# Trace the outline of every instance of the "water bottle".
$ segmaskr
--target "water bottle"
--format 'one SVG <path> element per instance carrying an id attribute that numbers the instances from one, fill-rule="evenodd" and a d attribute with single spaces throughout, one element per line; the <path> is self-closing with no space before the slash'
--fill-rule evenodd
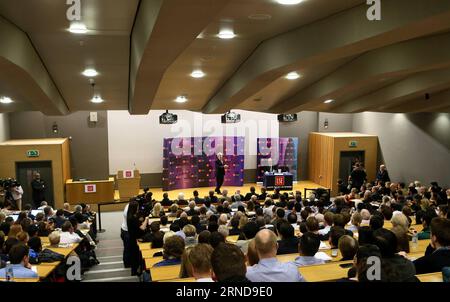
<path id="1" fill-rule="evenodd" d="M 418 233 L 416 232 L 414 232 L 412 238 L 412 243 L 413 249 L 417 249 L 418 245 Z"/>
<path id="2" fill-rule="evenodd" d="M 14 275 L 13 268 L 10 262 L 8 261 L 6 265 L 5 274 L 5 278 L 7 282 L 13 282 L 14 280 Z"/>

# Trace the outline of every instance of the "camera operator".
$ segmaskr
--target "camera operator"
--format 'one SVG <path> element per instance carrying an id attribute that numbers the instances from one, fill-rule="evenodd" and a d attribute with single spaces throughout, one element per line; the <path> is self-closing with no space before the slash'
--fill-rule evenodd
<path id="1" fill-rule="evenodd" d="M 23 209 L 22 208 L 22 197 L 24 192 L 22 186 L 16 181 L 14 181 L 11 186 L 10 190 L 12 198 L 13 204 L 13 208 L 19 210 Z"/>

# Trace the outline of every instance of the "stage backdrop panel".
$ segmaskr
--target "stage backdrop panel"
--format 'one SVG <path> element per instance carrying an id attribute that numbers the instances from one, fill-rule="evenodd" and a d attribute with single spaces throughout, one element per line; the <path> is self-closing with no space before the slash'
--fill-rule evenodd
<path id="1" fill-rule="evenodd" d="M 189 188 L 204 187 L 212 187 L 216 185 L 215 174 L 215 166 L 216 154 L 220 152 L 224 153 L 224 161 L 229 167 L 226 171 L 224 182 L 224 186 L 243 186 L 244 180 L 244 153 L 245 141 L 244 137 L 192 137 L 188 138 L 168 138 L 164 139 L 163 150 L 163 177 L 162 182 L 164 191 Z"/>
<path id="2" fill-rule="evenodd" d="M 298 160 L 297 156 L 298 152 L 298 138 L 294 137 L 287 137 L 283 138 L 258 138 L 257 147 L 258 148 L 257 155 L 257 181 L 262 183 L 264 172 L 269 170 L 268 159 L 272 159 L 273 166 L 284 167 L 288 168 L 290 173 L 292 173 L 294 181 L 297 181 Z"/>

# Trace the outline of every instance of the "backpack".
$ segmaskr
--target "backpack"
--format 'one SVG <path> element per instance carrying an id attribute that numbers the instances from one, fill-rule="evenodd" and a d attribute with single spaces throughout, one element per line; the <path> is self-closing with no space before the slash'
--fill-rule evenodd
<path id="1" fill-rule="evenodd" d="M 40 253 L 38 258 L 39 262 L 45 262 L 49 263 L 58 261 L 62 261 L 65 259 L 64 255 L 57 253 L 49 249 L 45 249 Z"/>

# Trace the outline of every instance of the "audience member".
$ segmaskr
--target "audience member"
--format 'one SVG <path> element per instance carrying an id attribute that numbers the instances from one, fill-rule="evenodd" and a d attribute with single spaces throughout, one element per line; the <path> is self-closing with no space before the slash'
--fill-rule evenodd
<path id="1" fill-rule="evenodd" d="M 304 281 L 303 277 L 300 274 L 296 266 L 292 262 L 283 263 L 277 260 L 276 256 L 278 247 L 276 234 L 269 230 L 261 230 L 255 237 L 256 250 L 260 261 L 255 265 L 248 268 L 246 276 L 251 282 L 297 282 Z"/>

